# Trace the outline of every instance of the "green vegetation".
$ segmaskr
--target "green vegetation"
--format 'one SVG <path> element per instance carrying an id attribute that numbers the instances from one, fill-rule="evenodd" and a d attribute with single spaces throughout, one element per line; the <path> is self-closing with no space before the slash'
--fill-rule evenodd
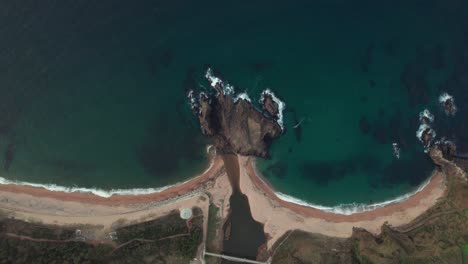
<path id="1" fill-rule="evenodd" d="M 181 219 L 177 211 L 173 211 L 167 216 L 163 218 L 139 224 L 126 226 L 121 228 L 116 229 L 119 243 L 124 243 L 136 238 L 151 240 L 155 240 L 159 239 L 176 234 L 184 234 L 188 233 L 188 228 L 187 228 L 185 220 Z M 194 215 L 200 215 L 202 211 L 194 211 Z"/>
<path id="2" fill-rule="evenodd" d="M 110 251 L 112 247 L 108 245 L 102 244 L 95 246 L 81 242 L 41 242 L 15 238 L 2 235 L 0 239 L 0 263 L 102 263 L 106 254 Z"/>
<path id="3" fill-rule="evenodd" d="M 75 237 L 75 232 L 76 228 L 68 227 L 62 227 L 51 225 L 45 225 L 33 223 L 4 218 L 0 223 L 0 233 L 10 233 L 22 236 L 27 236 L 33 238 L 37 238 L 59 240 L 64 240 L 71 239 Z"/>
<path id="4" fill-rule="evenodd" d="M 151 262 L 163 261 L 168 258 L 175 258 L 182 263 L 187 263 L 194 257 L 198 247 L 202 241 L 203 233 L 203 221 L 202 212 L 198 207 L 193 210 L 194 216 L 191 221 L 190 230 L 188 228 L 185 220 L 181 219 L 176 211 L 163 218 L 139 224 L 123 227 L 116 230 L 120 246 L 112 254 L 110 261 L 117 263 L 128 263 Z"/>
<path id="5" fill-rule="evenodd" d="M 466 264 L 468 264 L 468 244 L 466 244 L 462 246 L 462 247 L 463 263 Z"/>
<path id="6" fill-rule="evenodd" d="M 354 228 L 352 237 L 344 240 L 296 231 L 282 244 L 281 243 L 287 235 L 280 239 L 274 247 L 273 263 L 285 264 L 290 263 L 341 263 L 384 264 L 402 263 L 409 264 L 443 263 L 452 264 L 463 263 L 468 264 L 468 217 L 467 213 L 468 203 L 468 183 L 460 177 L 448 177 L 447 187 L 448 185 L 447 196 L 430 209 L 405 226 L 395 227 L 384 225 L 381 233 L 377 237 L 364 229 Z"/>
<path id="7" fill-rule="evenodd" d="M 274 256 L 273 263 L 343 263 L 353 263 L 353 256 L 350 247 L 351 245 L 347 239 L 337 238 L 325 236 L 318 234 L 311 234 L 300 231 L 294 231 L 290 234 L 286 234 L 280 241 L 284 241 L 284 243 L 276 245 L 277 247 Z"/>
<path id="8" fill-rule="evenodd" d="M 17 220 L 4 218 L 0 220 L 0 263 L 115 263 L 187 263 L 195 257 L 198 248 L 202 241 L 203 233 L 203 219 L 200 208 L 195 208 L 193 218 L 188 226 L 185 220 L 180 219 L 178 212 L 173 212 L 167 216 L 155 220 L 123 227 L 116 230 L 118 238 L 117 243 L 110 242 L 106 243 L 74 241 L 76 228 L 34 224 Z"/>
<path id="9" fill-rule="evenodd" d="M 222 231 L 222 222 L 220 218 L 219 213 L 220 209 L 216 206 L 210 202 L 209 210 L 208 227 L 207 232 L 206 251 L 214 253 L 221 253 L 222 249 L 222 235 L 218 233 Z M 216 264 L 222 261 L 218 258 L 211 257 L 206 259 L 207 264 Z"/>
<path id="10" fill-rule="evenodd" d="M 216 232 L 220 230 L 222 223 L 218 214 L 219 214 L 219 208 L 214 205 L 215 204 L 210 203 L 209 210 L 208 226 L 207 235 L 207 243 L 206 247 L 209 252 L 219 252 L 219 245 L 217 245 L 216 241 L 218 240 L 219 236 Z"/>

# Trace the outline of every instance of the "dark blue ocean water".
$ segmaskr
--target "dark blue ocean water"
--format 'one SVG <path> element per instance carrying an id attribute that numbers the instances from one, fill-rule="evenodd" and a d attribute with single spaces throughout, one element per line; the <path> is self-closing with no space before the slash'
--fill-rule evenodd
<path id="1" fill-rule="evenodd" d="M 196 120 L 189 108 L 185 95 L 189 89 L 210 89 L 202 74 L 210 64 L 241 92 L 245 91 L 256 101 L 261 91 L 269 87 L 288 105 L 285 114 L 285 134 L 273 146 L 271 160 L 258 163 L 261 171 L 277 190 L 311 202 L 326 205 L 355 202 L 378 202 L 412 190 L 428 177 L 433 167 L 415 136 L 418 125 L 418 113 L 427 107 L 436 115 L 436 132 L 454 138 L 462 149 L 466 141 L 463 103 L 467 100 L 468 75 L 468 12 L 466 1 L 398 1 L 386 4 L 369 1 L 187 1 L 183 0 L 169 1 L 58 1 L 48 0 L 0 3 L 0 146 L 4 156 L 1 176 L 10 179 L 35 182 L 106 188 L 158 187 L 184 180 L 202 171 L 207 165 L 205 146 L 210 143 L 201 136 Z M 460 110 L 454 118 L 446 118 L 437 103 L 437 97 L 443 90 L 453 94 Z M 401 145 L 401 158 L 395 160 L 392 149 L 393 141 Z M 302 121 L 300 133 L 292 127 Z"/>

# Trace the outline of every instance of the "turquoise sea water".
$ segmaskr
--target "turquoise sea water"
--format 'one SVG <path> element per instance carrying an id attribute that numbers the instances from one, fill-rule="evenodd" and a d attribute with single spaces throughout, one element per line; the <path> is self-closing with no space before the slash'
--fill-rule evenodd
<path id="1" fill-rule="evenodd" d="M 0 96 L 0 145 L 5 157 L 1 171 L 2 177 L 14 180 L 105 188 L 159 187 L 186 179 L 206 169 L 205 146 L 210 143 L 203 138 L 185 97 L 189 89 L 209 89 L 203 74 L 208 65 L 222 73 L 224 79 L 257 100 L 261 91 L 269 86 L 286 104 L 284 136 L 274 143 L 270 160 L 258 162 L 259 169 L 278 191 L 318 204 L 327 205 L 356 202 L 370 203 L 389 199 L 412 190 L 427 178 L 433 167 L 415 136 L 418 125 L 418 112 L 429 106 L 443 128 L 440 132 L 464 141 L 461 124 L 450 123 L 436 104 L 438 94 L 443 90 L 450 91 L 461 104 L 466 96 L 468 11 L 466 1 L 400 1 L 385 4 L 368 1 L 297 1 L 293 3 L 265 1 L 140 1 L 136 4 L 123 1 L 49 1 L 26 1 L 20 4 L 2 4 L 0 19 Z M 393 141 L 401 145 L 401 159 L 394 159 L 392 147 Z M 301 133 L 292 127 L 302 120 Z M 461 119 L 464 112 L 460 111 L 456 118 Z"/>

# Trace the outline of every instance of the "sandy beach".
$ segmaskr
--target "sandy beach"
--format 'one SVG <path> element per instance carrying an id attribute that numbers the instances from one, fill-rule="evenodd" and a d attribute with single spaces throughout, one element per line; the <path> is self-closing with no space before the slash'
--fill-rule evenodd
<path id="1" fill-rule="evenodd" d="M 298 229 L 303 231 L 337 237 L 347 237 L 351 236 L 353 227 L 359 227 L 364 228 L 371 232 L 378 234 L 382 225 L 386 222 L 393 226 L 397 226 L 405 224 L 411 221 L 434 205 L 439 198 L 443 197 L 446 189 L 445 182 L 441 174 L 437 173 L 433 175 L 429 182 L 423 190 L 417 193 L 406 200 L 370 211 L 348 215 L 335 214 L 281 200 L 274 194 L 273 189 L 264 182 L 256 173 L 251 158 L 242 157 L 239 159 L 240 165 L 240 185 L 242 192 L 248 196 L 250 203 L 253 218 L 264 224 L 264 232 L 269 234 L 268 249 L 288 230 Z"/>
<path id="2" fill-rule="evenodd" d="M 41 188 L 9 184 L 0 186 L 0 208 L 16 218 L 52 224 L 88 224 L 104 226 L 106 231 L 111 230 L 113 225 L 117 222 L 131 223 L 159 217 L 179 208 L 197 206 L 203 209 L 206 220 L 209 203 L 208 192 L 212 201 L 215 205 L 221 208 L 221 217 L 225 219 L 229 211 L 229 198 L 232 192 L 231 185 L 221 158 L 215 157 L 211 166 L 206 172 L 183 184 L 171 187 L 158 193 L 139 195 L 116 195 L 106 198 L 87 193 L 71 193 L 52 191 Z M 281 200 L 275 195 L 274 190 L 257 175 L 254 165 L 254 159 L 245 157 L 239 157 L 238 166 L 234 164 L 226 165 L 228 169 L 239 169 L 239 185 L 242 192 L 248 196 L 253 218 L 264 224 L 264 230 L 268 235 L 268 249 L 288 230 L 297 229 L 309 232 L 339 237 L 350 237 L 353 227 L 362 227 L 374 233 L 379 233 L 381 225 L 386 222 L 394 226 L 406 224 L 435 204 L 437 200 L 443 196 L 446 188 L 442 173 L 434 174 L 424 189 L 404 201 L 370 211 L 348 215 L 335 214 Z M 230 162 L 237 162 L 235 158 L 229 158 Z"/>

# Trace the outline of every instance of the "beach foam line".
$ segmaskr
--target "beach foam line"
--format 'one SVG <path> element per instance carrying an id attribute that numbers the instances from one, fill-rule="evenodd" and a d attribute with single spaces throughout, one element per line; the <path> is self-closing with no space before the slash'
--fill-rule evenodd
<path id="1" fill-rule="evenodd" d="M 39 188 L 43 188 L 50 191 L 70 193 L 88 193 L 96 195 L 101 197 L 108 198 L 114 195 L 146 195 L 150 194 L 159 193 L 168 189 L 175 186 L 184 184 L 197 178 L 205 174 L 212 168 L 214 164 L 214 160 L 211 160 L 209 167 L 201 174 L 195 177 L 182 182 L 179 182 L 174 184 L 156 188 L 140 188 L 120 189 L 116 189 L 106 190 L 99 188 L 71 187 L 62 186 L 54 184 L 44 184 L 34 183 L 23 181 L 17 181 L 9 180 L 3 177 L 0 177 L 0 185 L 10 185 L 8 184 L 23 186 L 27 186 Z"/>
<path id="2" fill-rule="evenodd" d="M 412 196 L 422 191 L 429 183 L 433 176 L 433 175 L 424 182 L 414 191 L 404 194 L 393 199 L 378 203 L 371 204 L 357 203 L 346 204 L 342 204 L 335 206 L 325 206 L 309 203 L 298 198 L 279 192 L 274 192 L 277 197 L 282 200 L 288 202 L 308 207 L 335 214 L 348 215 L 359 213 L 367 212 L 393 204 L 399 203 L 404 201 L 408 199 Z"/>

